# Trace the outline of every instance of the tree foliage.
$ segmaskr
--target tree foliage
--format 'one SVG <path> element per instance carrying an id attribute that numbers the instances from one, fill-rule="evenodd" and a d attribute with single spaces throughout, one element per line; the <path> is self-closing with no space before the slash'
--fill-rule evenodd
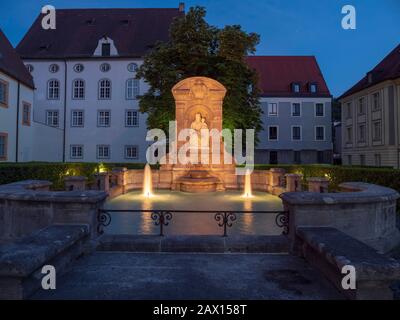
<path id="1" fill-rule="evenodd" d="M 226 26 L 221 29 L 210 25 L 205 21 L 206 10 L 202 7 L 194 7 L 189 10 L 186 15 L 178 18 L 172 23 L 170 30 L 170 40 L 165 43 L 158 43 L 145 57 L 143 65 L 138 69 L 137 78 L 144 78 L 151 88 L 139 98 L 140 111 L 148 114 L 147 124 L 149 128 L 160 128 L 167 132 L 169 120 L 175 120 L 175 105 L 171 90 L 176 83 L 185 78 L 195 76 L 203 76 L 212 78 L 223 84 L 228 89 L 223 106 L 223 127 L 230 129 L 255 129 L 257 133 L 261 128 L 261 110 L 258 98 L 257 76 L 255 71 L 248 67 L 245 60 L 247 55 L 254 53 L 260 37 L 254 33 L 247 33 L 238 25 Z"/>

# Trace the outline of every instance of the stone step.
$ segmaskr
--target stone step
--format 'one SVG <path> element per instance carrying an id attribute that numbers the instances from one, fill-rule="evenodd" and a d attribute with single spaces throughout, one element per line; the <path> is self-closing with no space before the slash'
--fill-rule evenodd
<path id="1" fill-rule="evenodd" d="M 141 252 L 188 252 L 195 253 L 199 252 L 204 253 L 270 253 L 277 254 L 288 253 L 289 247 L 287 238 L 283 235 L 273 236 L 256 235 L 244 236 L 232 236 L 226 237 L 210 235 L 174 235 L 161 237 L 153 235 L 109 235 L 105 234 L 99 241 L 97 249 L 99 251 Z"/>

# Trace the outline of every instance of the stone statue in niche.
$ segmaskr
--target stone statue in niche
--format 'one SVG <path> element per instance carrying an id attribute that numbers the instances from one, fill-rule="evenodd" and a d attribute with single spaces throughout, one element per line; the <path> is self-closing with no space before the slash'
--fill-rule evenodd
<path id="1" fill-rule="evenodd" d="M 191 125 L 191 129 L 195 131 L 191 137 L 190 138 L 190 147 L 193 148 L 199 149 L 203 147 L 208 147 L 208 143 L 206 146 L 202 146 L 201 139 L 201 130 L 205 129 L 208 130 L 208 126 L 204 117 L 202 117 L 201 113 L 196 113 L 195 118 Z M 197 139 L 193 136 L 196 135 Z"/>

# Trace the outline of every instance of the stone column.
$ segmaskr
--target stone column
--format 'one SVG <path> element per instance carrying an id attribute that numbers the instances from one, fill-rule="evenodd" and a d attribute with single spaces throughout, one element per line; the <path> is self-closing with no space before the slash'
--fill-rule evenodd
<path id="1" fill-rule="evenodd" d="M 125 188 L 127 181 L 126 177 L 127 169 L 126 167 L 117 167 L 112 169 L 112 173 L 117 176 L 117 184 L 121 189 L 121 193 L 124 194 L 125 192 Z"/>
<path id="2" fill-rule="evenodd" d="M 68 191 L 82 191 L 86 190 L 86 183 L 88 179 L 86 177 L 82 176 L 70 176 L 64 178 L 64 182 L 65 190 Z"/>
<path id="3" fill-rule="evenodd" d="M 308 179 L 308 186 L 309 192 L 326 193 L 328 192 L 329 181 L 327 178 L 321 177 L 313 177 Z"/>
<path id="4" fill-rule="evenodd" d="M 101 191 L 109 192 L 110 188 L 109 177 L 110 177 L 109 173 L 105 172 L 101 172 L 103 173 L 99 173 L 95 174 L 98 190 L 103 190 Z"/>
<path id="5" fill-rule="evenodd" d="M 281 168 L 274 168 L 270 169 L 270 186 L 274 187 L 278 187 L 281 186 L 281 180 L 285 173 L 285 170 Z"/>
<path id="6" fill-rule="evenodd" d="M 302 187 L 301 183 L 302 175 L 298 174 L 287 174 L 285 175 L 286 179 L 286 188 L 287 192 L 298 192 L 302 191 Z"/>

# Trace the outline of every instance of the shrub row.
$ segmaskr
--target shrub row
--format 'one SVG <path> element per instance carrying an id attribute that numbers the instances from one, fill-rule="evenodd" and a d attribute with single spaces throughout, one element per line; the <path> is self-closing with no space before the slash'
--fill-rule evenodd
<path id="1" fill-rule="evenodd" d="M 54 190 L 62 190 L 64 187 L 63 179 L 67 176 L 86 176 L 90 182 L 93 178 L 93 174 L 102 170 L 110 171 L 114 167 L 126 167 L 129 169 L 142 169 L 145 164 L 129 163 L 56 163 L 34 162 L 28 163 L 4 163 L 0 164 L 0 184 L 5 184 L 18 181 L 31 179 L 40 180 L 48 180 L 52 182 Z"/>
<path id="2" fill-rule="evenodd" d="M 322 165 L 255 165 L 255 169 L 260 170 L 268 170 L 275 167 L 284 168 L 287 173 L 295 173 L 302 174 L 304 183 L 305 183 L 309 177 L 327 177 L 330 181 L 331 189 L 337 189 L 339 184 L 345 182 L 365 182 L 384 186 L 395 189 L 400 192 L 400 170 L 390 168 L 368 167 L 346 166 Z"/>

